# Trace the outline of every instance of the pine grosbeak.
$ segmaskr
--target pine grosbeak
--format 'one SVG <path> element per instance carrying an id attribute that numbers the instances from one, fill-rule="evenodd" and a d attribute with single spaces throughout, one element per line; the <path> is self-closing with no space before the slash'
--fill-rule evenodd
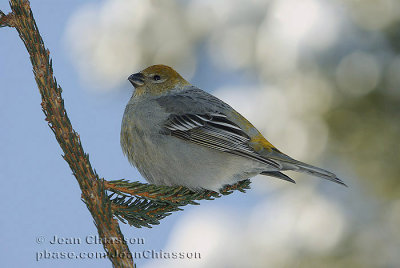
<path id="1" fill-rule="evenodd" d="M 134 165 L 148 182 L 156 185 L 185 186 L 191 189 L 205 189 L 217 191 L 225 185 L 234 183 L 261 174 L 293 182 L 291 178 L 279 171 L 291 170 L 310 174 L 344 185 L 343 181 L 330 172 L 298 161 L 281 152 L 265 139 L 257 129 L 245 118 L 223 101 L 189 83 L 170 67 L 163 65 L 153 65 L 138 73 L 132 74 L 128 79 L 136 89 L 126 107 L 123 117 L 121 131 L 121 146 L 130 163 Z"/>

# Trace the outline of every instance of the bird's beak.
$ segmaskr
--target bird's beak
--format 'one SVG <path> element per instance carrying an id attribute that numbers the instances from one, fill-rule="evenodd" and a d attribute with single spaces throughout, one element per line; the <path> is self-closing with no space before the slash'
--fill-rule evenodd
<path id="1" fill-rule="evenodd" d="M 130 75 L 128 78 L 128 79 L 132 84 L 134 87 L 138 87 L 144 85 L 144 75 L 141 73 L 137 73 Z"/>

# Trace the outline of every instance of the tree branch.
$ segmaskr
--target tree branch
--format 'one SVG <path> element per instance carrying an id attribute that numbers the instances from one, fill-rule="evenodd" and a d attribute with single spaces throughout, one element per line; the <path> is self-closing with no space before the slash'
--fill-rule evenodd
<path id="1" fill-rule="evenodd" d="M 64 101 L 61 95 L 62 89 L 57 83 L 53 73 L 52 63 L 49 56 L 50 52 L 45 47 L 36 24 L 31 10 L 29 1 L 25 0 L 11 0 L 10 5 L 13 13 L 6 15 L 1 11 L 0 18 L 0 26 L 10 26 L 16 29 L 28 52 L 32 63 L 34 76 L 42 98 L 42 108 L 49 126 L 54 133 L 57 140 L 64 153 L 63 157 L 69 165 L 82 191 L 82 198 L 89 210 L 93 218 L 100 237 L 106 241 L 110 241 L 110 239 L 117 239 L 122 243 L 104 243 L 103 246 L 114 267 L 134 267 L 132 258 L 128 258 L 131 254 L 122 234 L 120 230 L 118 222 L 113 216 L 111 204 L 104 188 L 104 184 L 92 168 L 88 156 L 84 151 L 82 147 L 79 135 L 73 129 L 64 106 Z"/>

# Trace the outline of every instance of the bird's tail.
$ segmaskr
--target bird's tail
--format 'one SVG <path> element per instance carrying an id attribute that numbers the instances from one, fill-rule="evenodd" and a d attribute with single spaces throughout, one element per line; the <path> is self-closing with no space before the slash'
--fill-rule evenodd
<path id="1" fill-rule="evenodd" d="M 328 171 L 308 164 L 295 160 L 293 160 L 297 163 L 290 164 L 293 166 L 292 170 L 300 172 L 305 173 L 322 178 L 343 185 L 347 187 L 347 185 L 333 173 L 332 173 Z"/>
<path id="2" fill-rule="evenodd" d="M 305 173 L 325 179 L 343 185 L 347 187 L 347 185 L 333 173 L 323 169 L 301 162 L 290 157 L 278 151 L 270 153 L 265 157 L 278 163 L 281 167 L 280 171 L 291 170 L 299 172 Z M 279 177 L 274 174 L 267 174 L 267 171 L 264 175 L 272 176 L 291 181 L 286 178 L 286 179 L 281 176 Z M 278 171 L 274 173 L 279 173 Z"/>

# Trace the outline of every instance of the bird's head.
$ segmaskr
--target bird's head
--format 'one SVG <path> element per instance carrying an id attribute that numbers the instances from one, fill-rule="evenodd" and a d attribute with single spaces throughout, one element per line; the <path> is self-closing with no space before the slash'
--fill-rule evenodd
<path id="1" fill-rule="evenodd" d="M 175 89 L 179 89 L 186 85 L 191 85 L 184 78 L 172 68 L 168 66 L 164 65 L 155 65 L 148 67 L 140 72 L 131 75 L 128 79 L 136 89 L 134 94 L 137 96 L 146 95 L 144 94 L 158 95 L 169 91 Z"/>

